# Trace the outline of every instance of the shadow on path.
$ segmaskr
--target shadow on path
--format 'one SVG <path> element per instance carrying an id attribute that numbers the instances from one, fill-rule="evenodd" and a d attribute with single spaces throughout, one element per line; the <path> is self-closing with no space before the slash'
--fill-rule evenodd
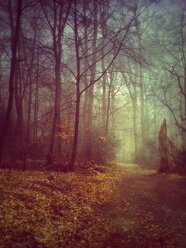
<path id="1" fill-rule="evenodd" d="M 110 203 L 102 206 L 100 213 L 106 219 L 110 233 L 108 240 L 105 241 L 104 247 L 111 248 L 160 248 L 182 248 L 186 247 L 186 179 L 177 175 L 172 175 L 158 174 L 154 171 L 144 170 L 137 165 L 119 164 L 122 175 L 123 173 L 122 179 Z"/>

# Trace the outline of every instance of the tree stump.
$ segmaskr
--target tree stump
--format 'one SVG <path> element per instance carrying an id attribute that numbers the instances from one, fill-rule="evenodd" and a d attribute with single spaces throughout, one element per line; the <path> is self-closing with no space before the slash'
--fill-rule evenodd
<path id="1" fill-rule="evenodd" d="M 161 173 L 170 171 L 170 168 L 168 154 L 168 145 L 167 128 L 166 119 L 164 119 L 162 124 L 160 128 L 159 135 L 159 144 L 160 160 L 160 165 L 159 172 L 161 172 Z"/>

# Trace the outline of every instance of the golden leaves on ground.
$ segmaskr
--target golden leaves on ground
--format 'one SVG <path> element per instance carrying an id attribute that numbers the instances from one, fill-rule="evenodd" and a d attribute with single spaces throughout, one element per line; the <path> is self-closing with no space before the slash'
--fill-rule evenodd
<path id="1" fill-rule="evenodd" d="M 186 247 L 185 229 L 186 223 L 186 184 L 185 177 L 179 177 L 175 175 L 158 174 L 150 170 L 144 170 L 139 167 L 106 169 L 94 167 L 94 170 L 89 172 L 86 175 L 80 171 L 76 173 L 30 172 L 13 171 L 9 172 L 0 170 L 0 224 L 1 234 L 0 247 L 14 247 L 16 248 L 28 247 L 92 248 L 117 248 L 123 247 L 132 248 L 136 247 L 143 248 L 181 248 Z"/>
<path id="2" fill-rule="evenodd" d="M 100 206 L 109 202 L 115 188 L 115 183 L 118 179 L 118 175 L 107 172 L 102 174 L 98 172 L 94 175 L 86 175 L 74 173 L 35 172 L 7 171 L 0 171 L 0 193 L 1 197 L 0 216 L 0 226 L 2 238 L 0 241 L 0 247 L 82 247 L 101 247 L 105 237 L 108 233 L 104 219 L 97 214 L 97 210 Z"/>

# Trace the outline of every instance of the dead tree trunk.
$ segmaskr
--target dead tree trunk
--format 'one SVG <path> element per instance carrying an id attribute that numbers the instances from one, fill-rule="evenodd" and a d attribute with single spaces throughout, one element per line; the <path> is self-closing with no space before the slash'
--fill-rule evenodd
<path id="1" fill-rule="evenodd" d="M 169 161 L 168 156 L 168 145 L 167 128 L 166 120 L 165 118 L 160 128 L 159 135 L 159 143 L 160 159 L 160 165 L 159 172 L 161 172 L 161 173 L 170 171 Z"/>

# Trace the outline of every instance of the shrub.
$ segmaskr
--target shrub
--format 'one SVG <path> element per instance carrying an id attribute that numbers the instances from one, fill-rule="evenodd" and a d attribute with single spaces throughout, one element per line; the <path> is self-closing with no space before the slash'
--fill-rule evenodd
<path id="1" fill-rule="evenodd" d="M 96 129 L 92 131 L 90 139 L 88 139 L 88 143 L 83 146 L 82 145 L 81 156 L 86 160 L 93 161 L 97 163 L 105 163 L 110 160 L 114 160 L 115 159 L 116 149 L 117 148 L 119 143 L 115 135 L 111 134 L 107 136 L 103 135 L 101 130 L 97 129 Z"/>
<path id="2" fill-rule="evenodd" d="M 176 163 L 176 171 L 180 173 L 184 173 L 185 175 L 186 171 L 186 150 L 184 149 L 185 150 L 180 150 L 177 152 L 175 160 L 177 161 L 175 161 Z"/>

